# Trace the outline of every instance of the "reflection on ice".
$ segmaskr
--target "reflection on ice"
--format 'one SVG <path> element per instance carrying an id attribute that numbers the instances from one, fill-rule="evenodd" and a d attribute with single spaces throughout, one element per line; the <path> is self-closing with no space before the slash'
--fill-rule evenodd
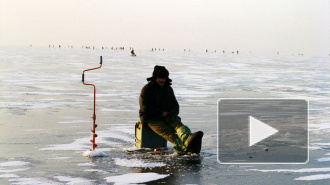
<path id="1" fill-rule="evenodd" d="M 78 177 L 64 176 L 55 176 L 54 178 L 58 179 L 60 181 L 65 182 L 69 184 L 82 184 L 86 185 L 91 184 L 91 185 L 95 183 L 91 183 L 95 180 L 90 180 Z"/>
<path id="2" fill-rule="evenodd" d="M 9 169 L 7 170 L 3 168 L 0 168 L 0 173 L 11 173 L 25 171 L 31 169 L 29 168 L 23 168 Z"/>
<path id="3" fill-rule="evenodd" d="M 285 172 L 300 173 L 304 173 L 309 172 L 307 173 L 316 172 L 330 172 L 330 168 L 329 167 L 325 168 L 310 168 L 294 169 L 273 169 L 269 170 L 255 169 L 249 169 L 245 171 L 252 171 L 269 172 Z"/>
<path id="4" fill-rule="evenodd" d="M 330 157 L 322 157 L 324 158 L 321 158 L 315 159 L 319 162 L 325 162 L 330 161 Z"/>
<path id="5" fill-rule="evenodd" d="M 148 161 L 148 163 L 142 160 L 138 159 L 126 159 L 114 158 L 115 162 L 116 165 L 130 167 L 135 167 L 150 168 L 164 166 L 168 165 L 167 164 L 161 163 L 149 163 Z"/>
<path id="6" fill-rule="evenodd" d="M 2 174 L 4 175 L 0 175 L 0 178 L 18 178 L 19 176 L 15 174 Z"/>
<path id="7" fill-rule="evenodd" d="M 117 145 L 122 141 L 123 142 L 129 142 L 133 144 L 134 140 L 134 137 L 132 131 L 127 131 L 127 126 L 115 126 L 106 130 L 102 130 L 97 132 L 98 136 L 96 140 L 97 145 L 98 144 L 105 144 L 113 147 Z M 56 144 L 49 146 L 51 147 L 42 148 L 39 150 L 68 150 L 79 151 L 91 149 L 90 138 L 78 138 L 80 139 L 76 139 L 73 143 L 65 144 Z M 109 150 L 107 148 L 99 149 L 100 150 L 105 151 Z M 93 154 L 90 154 L 86 153 L 86 156 L 93 156 Z M 133 126 L 131 126 L 132 130 L 134 131 Z M 129 133 L 127 134 L 124 133 Z"/>
<path id="8" fill-rule="evenodd" d="M 168 177 L 170 175 L 163 175 L 155 173 L 129 173 L 127 174 L 115 176 L 112 176 L 105 178 L 107 182 L 112 182 L 116 184 L 127 184 L 144 183 L 161 179 Z"/>
<path id="9" fill-rule="evenodd" d="M 21 166 L 29 165 L 30 163 L 31 162 L 16 161 L 7 161 L 9 162 L 4 162 L 0 163 L 0 166 L 5 167 Z"/>
<path id="10" fill-rule="evenodd" d="M 304 181 L 319 180 L 330 179 L 330 174 L 318 174 L 316 175 L 304 176 L 297 178 L 294 179 L 296 180 L 306 180 Z"/>
<path id="11" fill-rule="evenodd" d="M 27 184 L 25 185 L 40 184 L 49 185 L 56 184 L 57 182 L 44 178 L 21 178 L 17 177 L 19 178 L 10 179 L 9 181 L 13 183 L 11 184 Z"/>

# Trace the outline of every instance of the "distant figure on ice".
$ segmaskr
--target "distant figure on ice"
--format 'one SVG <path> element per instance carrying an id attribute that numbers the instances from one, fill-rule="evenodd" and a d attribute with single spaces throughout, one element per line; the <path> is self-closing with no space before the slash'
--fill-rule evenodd
<path id="1" fill-rule="evenodd" d="M 141 122 L 146 125 L 150 127 L 153 131 L 164 138 L 169 142 L 173 143 L 173 148 L 179 151 L 195 153 L 200 153 L 202 142 L 203 132 L 199 131 L 194 133 L 191 133 L 190 129 L 185 125 L 182 124 L 181 119 L 178 115 L 179 113 L 179 105 L 174 94 L 173 90 L 171 86 L 171 79 L 169 79 L 169 72 L 164 66 L 160 66 L 156 65 L 153 72 L 152 77 L 147 78 L 148 83 L 144 86 L 141 92 L 139 99 L 140 108 L 139 113 Z"/>
<path id="2" fill-rule="evenodd" d="M 134 49 L 132 49 L 131 54 L 132 56 L 136 56 L 135 52 L 134 54 Z"/>

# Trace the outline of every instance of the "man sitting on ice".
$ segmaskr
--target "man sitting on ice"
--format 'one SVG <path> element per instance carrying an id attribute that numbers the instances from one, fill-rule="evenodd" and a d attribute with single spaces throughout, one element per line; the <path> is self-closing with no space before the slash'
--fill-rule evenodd
<path id="1" fill-rule="evenodd" d="M 179 105 L 174 94 L 171 84 L 172 80 L 169 77 L 169 73 L 167 69 L 163 66 L 159 66 L 155 65 L 153 73 L 151 78 L 147 78 L 148 83 L 144 86 L 141 92 L 139 99 L 140 108 L 139 113 L 141 122 L 147 125 L 156 133 L 164 138 L 168 141 L 172 143 L 174 148 L 179 151 L 189 152 L 194 153 L 200 153 L 202 142 L 203 132 L 199 131 L 194 133 L 191 133 L 190 129 L 185 125 L 182 124 L 181 119 L 178 115 L 179 113 Z"/>

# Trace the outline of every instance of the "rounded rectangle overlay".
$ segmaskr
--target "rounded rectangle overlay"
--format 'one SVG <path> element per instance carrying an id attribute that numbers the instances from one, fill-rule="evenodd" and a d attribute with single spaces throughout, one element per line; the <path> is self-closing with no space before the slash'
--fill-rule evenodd
<path id="1" fill-rule="evenodd" d="M 218 135 L 217 150 L 218 155 L 217 159 L 219 163 L 224 164 L 304 164 L 308 162 L 309 158 L 308 106 L 308 101 L 304 99 L 289 99 L 267 98 L 223 98 L 218 100 L 218 104 L 217 131 Z"/>

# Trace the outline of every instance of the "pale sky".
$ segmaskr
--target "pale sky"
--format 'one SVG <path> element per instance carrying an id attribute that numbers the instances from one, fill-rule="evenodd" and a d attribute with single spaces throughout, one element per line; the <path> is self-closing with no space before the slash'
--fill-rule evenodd
<path id="1" fill-rule="evenodd" d="M 330 52 L 330 11 L 329 0 L 0 0 L 0 45 L 30 45 L 37 46 L 60 45 L 65 46 L 72 45 L 76 47 L 87 46 L 106 47 L 117 46 L 132 47 L 138 49 L 164 48 L 168 50 L 178 50 L 189 49 L 197 51 L 213 50 L 222 51 L 235 51 L 261 53 L 298 53 L 324 55 L 328 56 Z"/>

